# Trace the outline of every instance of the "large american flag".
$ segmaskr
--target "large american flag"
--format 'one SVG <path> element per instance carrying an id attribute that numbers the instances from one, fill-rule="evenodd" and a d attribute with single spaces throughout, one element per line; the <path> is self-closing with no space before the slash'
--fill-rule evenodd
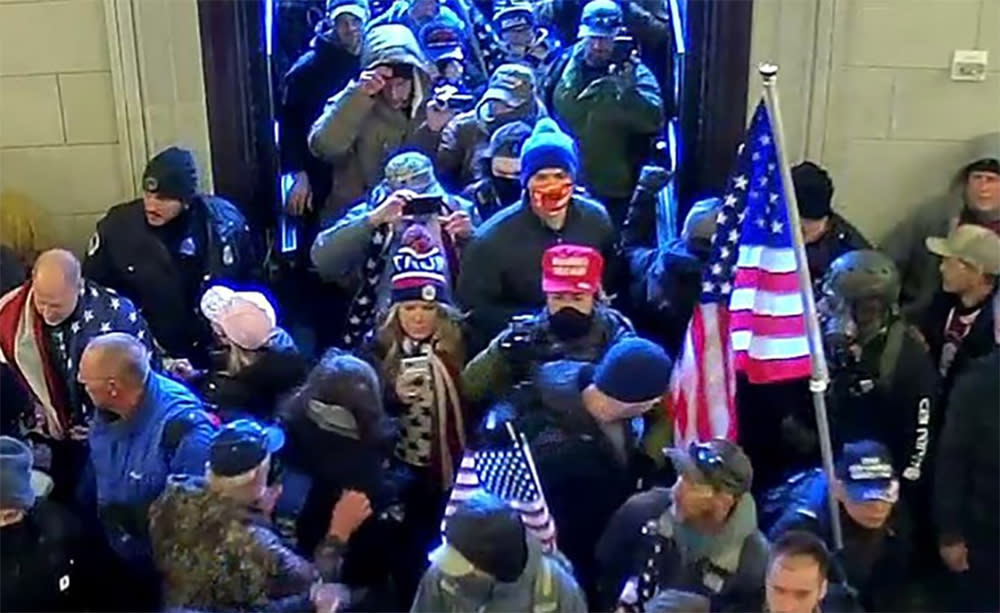
<path id="1" fill-rule="evenodd" d="M 444 514 L 445 519 L 452 515 L 461 503 L 470 498 L 478 489 L 482 489 L 502 499 L 518 511 L 526 528 L 540 540 L 546 552 L 556 549 L 556 529 L 541 487 L 536 475 L 527 445 L 522 436 L 518 436 L 510 447 L 494 450 L 466 451 L 459 468 Z"/>
<path id="2" fill-rule="evenodd" d="M 712 254 L 702 278 L 702 293 L 688 327 L 680 360 L 671 381 L 671 407 L 674 413 L 676 438 L 679 444 L 716 437 L 736 438 L 737 430 L 735 403 L 735 371 L 743 371 L 753 383 L 765 383 L 807 377 L 811 366 L 802 290 L 798 280 L 796 260 L 771 119 L 763 100 L 757 105 L 717 217 L 718 224 L 712 243 Z"/>

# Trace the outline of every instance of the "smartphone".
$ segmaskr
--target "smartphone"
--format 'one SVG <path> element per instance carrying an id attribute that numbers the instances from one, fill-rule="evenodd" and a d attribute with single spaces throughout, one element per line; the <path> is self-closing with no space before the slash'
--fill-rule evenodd
<path id="1" fill-rule="evenodd" d="M 623 35 L 615 37 L 611 63 L 619 66 L 633 59 L 633 55 L 638 50 L 633 36 Z"/>
<path id="2" fill-rule="evenodd" d="M 442 196 L 418 196 L 411 199 L 404 204 L 402 211 L 405 216 L 421 216 L 436 215 L 440 213 L 444 207 Z"/>
<path id="3" fill-rule="evenodd" d="M 401 363 L 401 372 L 406 374 L 413 373 L 416 375 L 423 375 L 414 379 L 414 385 L 419 387 L 425 384 L 430 378 L 431 372 L 429 356 L 416 356 L 412 357 L 402 358 Z"/>

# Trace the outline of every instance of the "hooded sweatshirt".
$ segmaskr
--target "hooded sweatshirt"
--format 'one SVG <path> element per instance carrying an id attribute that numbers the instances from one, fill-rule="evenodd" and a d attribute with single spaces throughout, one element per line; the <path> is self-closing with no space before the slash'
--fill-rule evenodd
<path id="1" fill-rule="evenodd" d="M 336 215 L 349 205 L 363 199 L 382 177 L 385 162 L 403 147 L 416 148 L 433 157 L 437 149 L 440 135 L 427 128 L 425 103 L 434 71 L 427 61 L 414 36 L 406 26 L 395 23 L 371 28 L 366 32 L 361 60 L 362 71 L 386 64 L 408 64 L 414 68 L 412 102 L 408 109 L 396 110 L 390 107 L 380 95 L 369 97 L 361 91 L 358 80 L 354 79 L 328 102 L 322 114 L 313 125 L 309 135 L 309 146 L 313 153 L 334 166 L 333 186 L 326 203 L 327 215 Z"/>
<path id="2" fill-rule="evenodd" d="M 476 611 L 480 613 L 505 613 L 515 611 L 528 613 L 541 610 L 563 613 L 582 613 L 588 610 L 582 594 L 573 577 L 557 560 L 542 553 L 541 543 L 529 533 L 526 538 L 528 554 L 523 571 L 515 581 L 509 583 L 501 582 L 487 575 L 473 574 L 457 577 L 447 575 L 435 566 L 431 566 L 424 575 L 410 613 L 431 613 Z M 550 596 L 546 596 L 544 604 L 537 596 L 536 580 L 551 580 Z"/>
<path id="3" fill-rule="evenodd" d="M 945 236 L 960 223 L 977 223 L 993 228 L 999 222 L 1000 210 L 990 219 L 981 219 L 981 215 L 969 209 L 965 200 L 966 168 L 972 163 L 986 159 L 1000 159 L 1000 132 L 993 132 L 973 139 L 970 143 L 968 156 L 952 182 L 950 191 L 943 197 L 932 201 L 920 209 L 913 218 L 900 224 L 886 239 L 882 248 L 895 262 L 900 272 L 902 288 L 900 300 L 904 314 L 911 317 L 924 311 L 929 305 L 934 294 L 941 288 L 940 259 L 929 252 L 923 242 L 927 236 Z"/>
<path id="4" fill-rule="evenodd" d="M 474 109 L 459 114 L 444 128 L 436 161 L 438 169 L 444 182 L 453 189 L 460 189 L 481 178 L 482 160 L 486 154 L 492 134 L 501 127 L 519 120 L 533 126 L 539 118 L 548 116 L 543 104 L 536 98 L 500 117 L 489 117 L 488 107 L 489 101 L 480 100 Z"/>

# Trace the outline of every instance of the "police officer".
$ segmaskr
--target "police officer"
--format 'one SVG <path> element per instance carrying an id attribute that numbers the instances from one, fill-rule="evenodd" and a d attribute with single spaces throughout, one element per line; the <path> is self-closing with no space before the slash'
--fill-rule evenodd
<path id="1" fill-rule="evenodd" d="M 199 193 L 196 163 L 190 151 L 171 146 L 149 161 L 143 175 L 143 198 L 113 206 L 99 223 L 88 247 L 84 275 L 127 296 L 139 307 L 157 340 L 171 357 L 186 358 L 197 367 L 205 367 L 212 336 L 208 323 L 200 314 L 199 299 L 207 287 L 222 280 L 239 281 L 251 277 L 256 265 L 249 228 L 244 217 L 233 204 L 222 198 Z"/>
<path id="2" fill-rule="evenodd" d="M 823 282 L 819 311 L 826 353 L 831 367 L 831 430 L 836 444 L 854 440 L 873 439 L 887 445 L 896 475 L 900 475 L 900 495 L 913 513 L 916 551 L 926 560 L 935 560 L 933 529 L 930 517 L 930 488 L 933 477 L 931 446 L 940 421 L 936 405 L 938 376 L 926 344 L 918 333 L 899 313 L 900 277 L 892 260 L 880 251 L 858 250 L 843 255 L 833 262 Z"/>

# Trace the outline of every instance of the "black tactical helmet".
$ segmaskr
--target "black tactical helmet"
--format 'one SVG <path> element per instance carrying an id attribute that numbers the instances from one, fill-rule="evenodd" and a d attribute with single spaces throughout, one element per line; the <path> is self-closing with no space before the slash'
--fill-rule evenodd
<path id="1" fill-rule="evenodd" d="M 861 299 L 878 298 L 887 306 L 894 309 L 898 304 L 901 286 L 899 273 L 893 261 L 887 255 L 875 250 L 857 250 L 842 255 L 832 263 L 824 278 L 824 294 L 835 296 L 849 302 L 854 302 Z"/>

